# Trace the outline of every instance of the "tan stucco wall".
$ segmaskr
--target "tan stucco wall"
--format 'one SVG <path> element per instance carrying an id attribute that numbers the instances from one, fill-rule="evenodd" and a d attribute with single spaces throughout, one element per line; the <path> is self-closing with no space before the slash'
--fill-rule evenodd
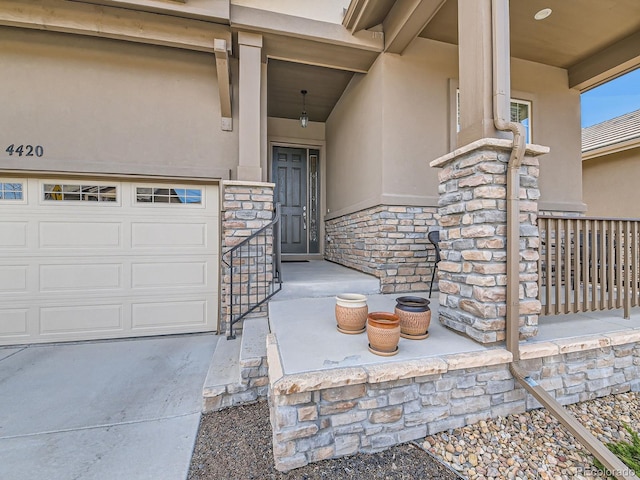
<path id="1" fill-rule="evenodd" d="M 587 207 L 587 215 L 590 216 L 640 219 L 640 189 L 637 184 L 640 177 L 640 147 L 583 161 L 583 197 Z"/>
<path id="2" fill-rule="evenodd" d="M 429 167 L 429 161 L 449 152 L 449 78 L 457 78 L 457 47 L 451 45 L 419 38 L 410 45 L 402 56 L 389 54 L 383 56 L 384 70 L 384 89 L 382 97 L 384 104 L 384 158 L 383 191 L 385 203 L 413 204 L 437 206 L 438 196 L 438 170 Z"/>
<path id="3" fill-rule="evenodd" d="M 533 143 L 550 147 L 550 153 L 540 157 L 540 170 L 539 183 L 541 194 L 539 209 L 544 210 L 571 211 L 584 211 L 584 205 L 582 201 L 581 168 L 581 128 L 580 95 L 579 91 L 568 88 L 568 74 L 566 70 L 518 59 L 512 59 L 512 97 L 518 97 L 518 93 L 524 92 L 526 100 L 532 100 L 533 121 L 532 130 L 532 139 Z"/>
<path id="4" fill-rule="evenodd" d="M 449 152 L 451 129 L 455 129 L 455 98 L 451 98 L 451 81 L 456 82 L 458 69 L 456 46 L 417 37 L 402 55 L 382 54 L 364 79 L 357 77 L 345 92 L 327 121 L 327 146 L 329 171 L 328 206 L 334 213 L 372 206 L 371 203 L 436 205 L 438 192 L 437 170 L 427 166 L 430 161 Z M 575 211 L 583 210 L 581 183 L 580 124 L 580 104 L 579 93 L 568 88 L 566 70 L 515 59 L 512 63 L 512 88 L 514 97 L 533 101 L 533 143 L 549 146 L 552 153 L 541 157 L 540 183 L 542 208 Z M 351 176 L 355 165 L 361 165 L 363 170 L 382 169 L 377 176 L 368 170 L 365 174 L 366 182 L 352 182 L 346 193 L 339 179 Z M 373 150 L 377 160 L 370 157 Z"/>
<path id="5" fill-rule="evenodd" d="M 381 192 L 383 147 L 384 140 L 382 132 L 384 110 L 381 100 L 383 76 L 383 61 L 379 58 L 366 76 L 356 73 L 326 122 L 327 157 L 326 164 L 327 171 L 326 182 L 326 213 L 333 215 L 347 213 L 379 204 Z"/>
<path id="6" fill-rule="evenodd" d="M 268 119 L 268 135 L 270 141 L 278 140 L 279 141 L 285 141 L 293 143 L 299 142 L 303 144 L 308 141 L 325 141 L 325 123 L 319 122 L 312 122 L 311 120 L 306 128 L 302 128 L 298 119 L 289 119 L 270 117 Z"/>
<path id="7" fill-rule="evenodd" d="M 45 154 L 42 158 L 8 157 L 4 146 L 0 152 L 2 168 L 55 171 L 146 174 L 226 178 L 237 164 L 238 132 L 222 132 L 215 62 L 212 54 L 73 35 L 1 27 L 0 32 L 0 67 L 5 73 L 0 77 L 3 105 L 0 121 L 3 143 L 43 145 Z"/>

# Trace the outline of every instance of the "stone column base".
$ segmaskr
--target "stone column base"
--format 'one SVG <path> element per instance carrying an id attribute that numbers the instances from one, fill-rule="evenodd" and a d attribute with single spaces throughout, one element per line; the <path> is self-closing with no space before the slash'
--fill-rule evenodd
<path id="1" fill-rule="evenodd" d="M 430 163 L 442 169 L 439 173 L 440 187 L 439 209 L 441 230 L 440 241 L 442 260 L 438 267 L 440 282 L 440 320 L 443 324 L 484 344 L 504 341 L 506 334 L 506 291 L 507 279 L 506 256 L 507 235 L 506 198 L 507 165 L 512 148 L 510 140 L 482 139 Z M 537 324 L 541 306 L 538 296 L 537 278 L 539 238 L 537 224 L 537 204 L 540 194 L 538 187 L 539 162 L 536 156 L 548 152 L 548 148 L 529 145 L 520 170 L 519 206 L 520 210 L 519 266 L 520 334 L 522 340 L 537 335 Z"/>
<path id="2" fill-rule="evenodd" d="M 236 181 L 224 181 L 224 185 L 222 232 L 222 258 L 229 262 L 226 252 L 270 222 L 274 214 L 273 191 L 275 185 L 271 183 Z M 258 249 L 253 249 L 250 255 L 245 254 L 243 266 L 254 265 L 268 256 L 266 271 L 259 272 L 254 270 L 250 275 L 238 275 L 234 277 L 233 293 L 231 282 L 231 269 L 236 267 L 236 273 L 240 272 L 238 264 L 229 266 L 222 262 L 221 296 L 221 321 L 220 332 L 228 333 L 231 314 L 239 314 L 238 307 L 232 307 L 232 304 L 248 304 L 250 300 L 246 298 L 241 302 L 237 301 L 243 296 L 247 298 L 247 285 L 254 280 L 256 275 L 261 275 L 262 283 L 272 275 L 270 258 L 273 253 L 273 235 L 270 242 Z M 265 305 L 255 310 L 254 315 L 267 315 L 267 310 Z M 232 295 L 236 297 L 236 301 L 232 303 Z"/>

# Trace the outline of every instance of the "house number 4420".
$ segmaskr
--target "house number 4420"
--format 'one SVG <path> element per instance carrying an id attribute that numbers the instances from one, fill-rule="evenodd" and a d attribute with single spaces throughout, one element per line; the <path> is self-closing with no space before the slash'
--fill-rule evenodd
<path id="1" fill-rule="evenodd" d="M 20 145 L 10 144 L 5 150 L 9 156 L 15 155 L 21 157 L 23 156 L 28 157 L 34 157 L 32 156 L 41 157 L 44 155 L 44 148 L 40 145 L 32 146 L 34 145 Z"/>

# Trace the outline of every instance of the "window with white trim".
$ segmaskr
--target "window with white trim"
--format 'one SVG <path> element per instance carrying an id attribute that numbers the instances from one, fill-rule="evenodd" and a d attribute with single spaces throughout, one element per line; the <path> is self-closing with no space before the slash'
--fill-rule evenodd
<path id="1" fill-rule="evenodd" d="M 22 182 L 0 181 L 0 200 L 24 200 L 24 185 Z"/>
<path id="2" fill-rule="evenodd" d="M 154 186 L 152 187 L 136 187 L 136 203 L 154 203 L 192 205 L 198 205 L 202 204 L 202 189 L 198 188 L 181 188 L 169 186 Z"/>
<path id="3" fill-rule="evenodd" d="M 74 202 L 117 202 L 117 187 L 113 185 L 77 184 L 67 184 L 45 183 L 43 186 L 43 199 L 48 202 L 51 201 Z"/>
<path id="4" fill-rule="evenodd" d="M 515 99 L 512 98 L 510 102 L 510 121 L 520 123 L 525 127 L 526 133 L 526 143 L 532 143 L 531 132 L 531 122 L 532 102 L 527 100 Z M 460 132 L 460 105 L 459 96 L 460 94 L 459 89 L 456 89 L 456 103 L 457 125 L 457 132 Z"/>
<path id="5" fill-rule="evenodd" d="M 532 106 L 530 101 L 515 99 L 512 98 L 510 102 L 510 119 L 512 122 L 521 123 L 525 127 L 526 133 L 526 143 L 532 143 L 531 138 L 531 116 Z"/>

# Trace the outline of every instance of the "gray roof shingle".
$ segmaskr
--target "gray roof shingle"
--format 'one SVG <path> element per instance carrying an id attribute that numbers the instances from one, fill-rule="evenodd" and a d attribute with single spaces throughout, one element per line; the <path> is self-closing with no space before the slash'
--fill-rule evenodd
<path id="1" fill-rule="evenodd" d="M 640 109 L 583 129 L 582 130 L 582 151 L 583 153 L 605 147 L 637 138 L 640 140 Z"/>

